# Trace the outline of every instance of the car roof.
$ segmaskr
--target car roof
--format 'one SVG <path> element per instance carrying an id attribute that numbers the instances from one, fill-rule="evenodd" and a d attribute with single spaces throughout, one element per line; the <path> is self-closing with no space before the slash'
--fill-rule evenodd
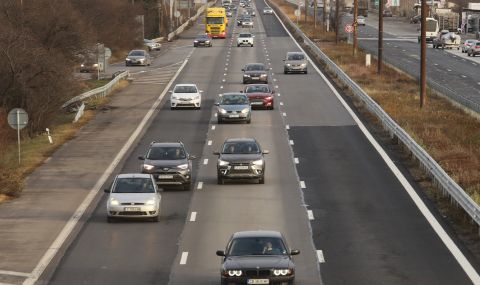
<path id="1" fill-rule="evenodd" d="M 116 178 L 151 178 L 151 174 L 135 173 L 126 173 L 122 174 L 118 174 Z"/>
<path id="2" fill-rule="evenodd" d="M 256 86 L 266 86 L 270 88 L 268 84 L 262 83 L 257 83 L 253 84 L 248 84 L 244 87 L 247 88 L 245 87 Z"/>
<path id="3" fill-rule="evenodd" d="M 287 55 L 299 54 L 303 55 L 304 53 L 299 51 L 295 51 L 293 52 L 287 52 Z"/>
<path id="4" fill-rule="evenodd" d="M 265 64 L 261 63 L 248 63 L 244 66 L 255 65 L 261 65 L 265 66 Z"/>
<path id="5" fill-rule="evenodd" d="M 246 96 L 245 93 L 239 92 L 225 92 L 227 93 L 223 93 L 222 96 L 237 95 L 241 95 Z"/>
<path id="6" fill-rule="evenodd" d="M 154 142 L 150 144 L 150 147 L 175 147 L 182 146 L 182 143 L 178 142 Z"/>
<path id="7" fill-rule="evenodd" d="M 130 53 L 133 52 L 140 52 L 138 51 L 142 52 L 145 52 L 145 50 L 137 49 L 133 50 L 131 50 Z"/>
<path id="8" fill-rule="evenodd" d="M 232 235 L 232 238 L 238 238 L 257 237 L 268 237 L 283 238 L 282 234 L 280 232 L 274 231 L 260 230 L 256 230 L 258 231 L 245 231 L 237 232 Z"/>
<path id="9" fill-rule="evenodd" d="M 229 138 L 224 141 L 226 142 L 256 142 L 256 139 L 252 138 Z"/>
<path id="10" fill-rule="evenodd" d="M 180 86 L 196 86 L 196 84 L 190 83 L 186 83 L 184 84 L 176 84 L 175 87 Z"/>

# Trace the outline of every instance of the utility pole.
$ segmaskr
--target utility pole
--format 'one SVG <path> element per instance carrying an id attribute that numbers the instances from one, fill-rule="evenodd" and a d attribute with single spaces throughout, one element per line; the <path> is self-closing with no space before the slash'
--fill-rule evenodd
<path id="1" fill-rule="evenodd" d="M 379 0 L 379 21 L 378 28 L 379 26 L 378 37 L 378 53 L 377 70 L 377 74 L 381 74 L 383 66 L 383 16 L 384 4 L 384 0 Z"/>
<path id="2" fill-rule="evenodd" d="M 339 32 L 340 20 L 339 16 L 340 0 L 335 0 L 335 43 L 338 44 L 339 40 Z"/>
<path id="3" fill-rule="evenodd" d="M 305 0 L 304 4 L 305 6 L 305 16 L 304 21 L 305 25 L 307 24 L 308 10 L 308 0 Z"/>
<path id="4" fill-rule="evenodd" d="M 423 108 L 426 102 L 426 46 L 426 25 L 427 9 L 426 0 L 421 0 L 421 57 L 420 61 L 421 65 L 420 76 L 420 108 Z"/>
<path id="5" fill-rule="evenodd" d="M 327 1 L 330 1 L 328 0 L 323 0 L 323 4 L 322 19 L 322 23 L 325 28 L 326 25 L 326 5 Z"/>
<path id="6" fill-rule="evenodd" d="M 353 56 L 356 56 L 357 52 L 358 41 L 357 36 L 358 38 L 358 25 L 357 21 L 358 15 L 358 1 L 360 0 L 354 0 L 354 8 L 353 35 Z M 382 1 L 384 0 L 379 0 Z"/>
<path id="7" fill-rule="evenodd" d="M 314 27 L 316 30 L 317 26 L 317 0 L 313 0 L 314 2 L 313 1 L 314 5 L 313 3 L 314 9 L 314 13 L 313 17 L 314 23 Z"/>

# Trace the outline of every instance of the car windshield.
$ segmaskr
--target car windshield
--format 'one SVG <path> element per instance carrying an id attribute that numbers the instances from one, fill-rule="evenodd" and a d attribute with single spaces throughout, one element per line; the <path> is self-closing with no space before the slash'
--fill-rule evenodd
<path id="1" fill-rule="evenodd" d="M 176 86 L 174 90 L 174 93 L 197 93 L 197 88 L 194 86 Z"/>
<path id="2" fill-rule="evenodd" d="M 185 150 L 181 147 L 173 146 L 169 147 L 153 147 L 149 150 L 147 155 L 146 158 L 152 160 L 181 160 L 186 158 Z"/>
<path id="3" fill-rule="evenodd" d="M 222 17 L 207 17 L 207 24 L 223 24 L 224 22 L 224 18 Z"/>
<path id="4" fill-rule="evenodd" d="M 203 40 L 208 39 L 210 38 L 206 35 L 199 35 L 198 34 L 197 39 Z"/>
<path id="5" fill-rule="evenodd" d="M 261 64 L 254 64 L 250 65 L 247 65 L 245 68 L 246 71 L 264 71 L 265 69 L 265 67 Z"/>
<path id="6" fill-rule="evenodd" d="M 258 154 L 260 153 L 260 149 L 257 143 L 253 141 L 245 141 L 241 142 L 226 142 L 223 147 L 222 153 L 225 154 Z"/>
<path id="7" fill-rule="evenodd" d="M 247 86 L 246 90 L 244 91 L 247 93 L 270 93 L 269 87 L 266 85 L 253 85 L 251 86 Z"/>
<path id="8" fill-rule="evenodd" d="M 264 237 L 250 237 L 246 238 L 237 238 L 233 239 L 230 245 L 227 255 L 232 256 L 257 255 L 286 255 L 287 251 L 281 239 L 280 238 Z"/>
<path id="9" fill-rule="evenodd" d="M 149 178 L 117 178 L 114 189 L 113 188 L 112 193 L 155 193 L 155 189 L 151 179 Z"/>
<path id="10" fill-rule="evenodd" d="M 252 35 L 247 33 L 246 33 L 239 34 L 239 37 L 244 38 L 248 38 L 252 37 Z"/>
<path id="11" fill-rule="evenodd" d="M 244 95 L 223 95 L 220 104 L 223 105 L 244 105 L 248 104 L 248 98 Z"/>
<path id="12" fill-rule="evenodd" d="M 145 55 L 144 51 L 131 51 L 129 54 L 129 56 L 143 56 Z"/>
<path id="13" fill-rule="evenodd" d="M 304 60 L 304 55 L 302 54 L 290 54 L 287 56 L 287 60 Z"/>

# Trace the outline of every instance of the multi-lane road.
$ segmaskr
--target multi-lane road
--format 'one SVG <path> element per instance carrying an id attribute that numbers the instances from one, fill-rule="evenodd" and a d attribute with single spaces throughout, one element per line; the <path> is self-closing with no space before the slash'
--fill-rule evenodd
<path id="1" fill-rule="evenodd" d="M 136 156 L 142 155 L 151 141 L 183 141 L 190 152 L 198 156 L 194 169 L 194 185 L 190 191 L 167 190 L 162 193 L 162 216 L 159 223 L 139 222 L 106 223 L 105 197 L 100 202 L 60 262 L 49 284 L 130 284 L 220 284 L 220 260 L 215 254 L 215 250 L 224 248 L 229 237 L 234 231 L 264 229 L 278 230 L 284 233 L 291 247 L 300 249 L 301 253 L 295 260 L 297 267 L 296 284 L 472 284 L 476 275 L 469 262 L 441 226 L 445 226 L 441 220 L 438 228 L 434 217 L 416 194 L 417 186 L 401 167 L 397 168 L 371 136 L 326 78 L 311 66 L 307 75 L 284 75 L 282 60 L 287 52 L 300 50 L 274 15 L 261 15 L 264 1 L 256 0 L 257 15 L 254 28 L 255 47 L 237 47 L 234 38 L 241 28 L 229 24 L 229 38 L 216 40 L 212 48 L 192 48 L 193 35 L 203 30 L 199 23 L 179 39 L 182 44 L 176 52 L 189 56 L 173 83 L 196 83 L 203 92 L 202 110 L 170 110 L 166 96 L 162 101 L 153 119 L 138 142 L 128 154 L 119 172 L 138 172 L 140 163 Z M 243 90 L 241 67 L 250 62 L 262 62 L 271 67 L 270 83 L 276 91 L 276 109 L 254 111 L 251 124 L 216 124 L 214 104 L 223 92 Z M 269 153 L 266 159 L 266 181 L 264 185 L 253 183 L 229 183 L 222 185 L 216 184 L 216 157 L 211 153 L 218 149 L 225 139 L 232 137 L 255 137 Z M 149 70 L 128 88 L 148 87 L 166 83 Z M 131 104 L 134 109 L 146 106 Z M 414 186 L 409 193 L 406 185 Z"/>

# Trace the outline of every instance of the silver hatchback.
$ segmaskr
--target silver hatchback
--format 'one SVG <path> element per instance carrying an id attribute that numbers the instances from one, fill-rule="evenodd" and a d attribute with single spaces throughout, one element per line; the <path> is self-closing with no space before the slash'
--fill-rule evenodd
<path id="1" fill-rule="evenodd" d="M 248 125 L 251 121 L 251 107 L 250 102 L 246 94 L 240 93 L 230 92 L 232 93 L 224 93 L 221 97 L 220 101 L 214 104 L 217 106 L 217 116 L 218 124 L 229 121 L 245 121 Z"/>
<path id="2" fill-rule="evenodd" d="M 297 73 L 307 73 L 307 69 L 308 63 L 305 54 L 301 52 L 288 52 L 285 59 L 284 60 L 284 74 L 296 72 Z"/>

